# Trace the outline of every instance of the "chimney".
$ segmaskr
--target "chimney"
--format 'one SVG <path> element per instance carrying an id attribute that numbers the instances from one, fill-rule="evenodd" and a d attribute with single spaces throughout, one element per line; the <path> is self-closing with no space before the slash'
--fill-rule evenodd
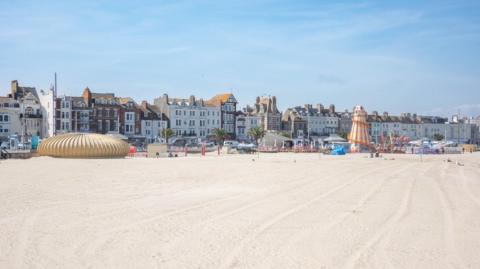
<path id="1" fill-rule="evenodd" d="M 331 104 L 329 107 L 329 112 L 333 114 L 334 112 L 335 114 L 335 105 Z"/>
<path id="2" fill-rule="evenodd" d="M 13 80 L 12 82 L 11 80 L 11 92 L 12 96 L 16 101 L 17 97 L 18 83 L 18 81 L 17 80 Z"/>
<path id="3" fill-rule="evenodd" d="M 320 102 L 318 105 L 317 103 L 317 108 L 319 113 L 322 113 L 324 109 L 324 107 Z"/>
<path id="4" fill-rule="evenodd" d="M 389 117 L 388 112 L 385 111 L 383 114 L 384 117 L 388 117 L 388 115 Z"/>
<path id="5" fill-rule="evenodd" d="M 193 95 L 192 94 L 189 98 L 189 100 L 190 106 L 195 105 L 195 96 Z"/>
<path id="6" fill-rule="evenodd" d="M 141 104 L 142 108 L 147 109 L 148 105 L 148 102 L 144 100 L 144 101 L 141 102 Z"/>
<path id="7" fill-rule="evenodd" d="M 272 111 L 275 112 L 277 111 L 276 97 L 274 95 L 272 98 L 272 107 L 273 105 Z"/>
<path id="8" fill-rule="evenodd" d="M 91 107 L 91 100 L 92 98 L 90 89 L 87 87 L 86 87 L 83 92 L 82 96 L 84 100 L 84 102 L 88 105 L 86 106 Z"/>

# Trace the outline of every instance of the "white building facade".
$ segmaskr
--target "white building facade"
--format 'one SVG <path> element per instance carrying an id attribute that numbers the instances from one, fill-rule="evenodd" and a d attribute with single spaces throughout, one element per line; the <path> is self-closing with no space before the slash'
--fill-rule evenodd
<path id="1" fill-rule="evenodd" d="M 221 106 L 216 106 L 206 105 L 201 99 L 197 101 L 193 95 L 188 99 L 170 98 L 166 95 L 162 97 L 155 99 L 155 104 L 159 109 L 161 113 L 165 114 L 168 118 L 170 123 L 170 127 L 173 131 L 175 136 L 205 138 L 212 135 L 214 130 L 221 128 Z"/>
<path id="2" fill-rule="evenodd" d="M 374 112 L 369 117 L 369 131 L 373 142 L 378 143 L 390 136 L 402 136 L 407 137 L 411 140 L 416 140 L 425 138 L 430 139 L 434 139 L 435 136 L 440 135 L 446 140 L 462 143 L 472 143 L 475 139 L 475 125 L 461 121 L 457 121 L 453 120 L 449 122 L 447 118 L 428 116 L 422 116 L 412 115 L 405 113 L 399 116 L 391 116 L 385 113 L 381 116 Z"/>
<path id="3" fill-rule="evenodd" d="M 236 136 L 237 140 L 244 141 L 248 141 L 253 140 L 249 136 L 250 129 L 257 127 L 263 128 L 262 123 L 262 116 L 256 115 L 251 115 L 240 112 L 236 115 Z"/>
<path id="4" fill-rule="evenodd" d="M 0 97 L 0 139 L 6 141 L 10 135 L 20 135 L 22 130 L 21 115 L 20 103 L 16 100 L 12 98 L 6 97 Z"/>
<path id="5" fill-rule="evenodd" d="M 146 138 L 145 139 L 147 143 L 153 143 L 156 141 L 162 140 L 162 131 L 167 128 L 168 128 L 168 121 L 164 120 L 156 119 L 142 119 L 141 122 L 141 135 Z"/>
<path id="6" fill-rule="evenodd" d="M 59 116 L 58 114 L 60 123 L 59 128 L 57 131 L 57 134 L 61 134 L 68 133 L 72 131 L 72 102 L 71 97 L 65 96 L 61 96 L 59 101 L 60 105 L 59 109 L 60 111 Z"/>

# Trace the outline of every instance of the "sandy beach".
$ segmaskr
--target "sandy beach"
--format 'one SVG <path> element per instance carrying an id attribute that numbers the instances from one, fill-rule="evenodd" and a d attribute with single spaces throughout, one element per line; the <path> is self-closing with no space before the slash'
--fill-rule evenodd
<path id="1" fill-rule="evenodd" d="M 25 160 L 0 161 L 0 268 L 285 268 L 480 268 L 480 154 L 423 157 L 407 155 L 387 155 L 395 160 L 373 159 L 361 154 L 334 157 L 315 154 L 261 154 L 259 158 L 251 155 L 212 156 L 202 157 L 194 156 L 166 159 L 104 159 L 82 160 L 42 157 Z M 448 156 L 453 162 L 444 162 Z M 458 159 L 464 166 L 456 165 Z"/>

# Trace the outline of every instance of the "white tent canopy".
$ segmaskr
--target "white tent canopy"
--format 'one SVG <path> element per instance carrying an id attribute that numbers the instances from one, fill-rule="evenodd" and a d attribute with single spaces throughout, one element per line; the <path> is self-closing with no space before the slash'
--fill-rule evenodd
<path id="1" fill-rule="evenodd" d="M 332 134 L 328 137 L 323 139 L 323 142 L 333 143 L 334 142 L 347 142 L 347 140 L 343 138 L 336 134 Z"/>

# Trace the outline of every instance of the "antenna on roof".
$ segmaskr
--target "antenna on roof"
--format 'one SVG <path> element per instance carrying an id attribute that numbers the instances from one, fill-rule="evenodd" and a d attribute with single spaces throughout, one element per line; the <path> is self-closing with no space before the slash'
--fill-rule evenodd
<path id="1" fill-rule="evenodd" d="M 53 103 L 52 107 L 53 109 L 53 134 L 55 135 L 57 134 L 56 125 L 56 108 L 57 90 L 57 74 L 55 71 L 54 76 L 54 84 L 53 99 Z"/>
<path id="2" fill-rule="evenodd" d="M 57 74 L 55 71 L 54 76 L 54 96 L 56 99 L 57 95 Z"/>

